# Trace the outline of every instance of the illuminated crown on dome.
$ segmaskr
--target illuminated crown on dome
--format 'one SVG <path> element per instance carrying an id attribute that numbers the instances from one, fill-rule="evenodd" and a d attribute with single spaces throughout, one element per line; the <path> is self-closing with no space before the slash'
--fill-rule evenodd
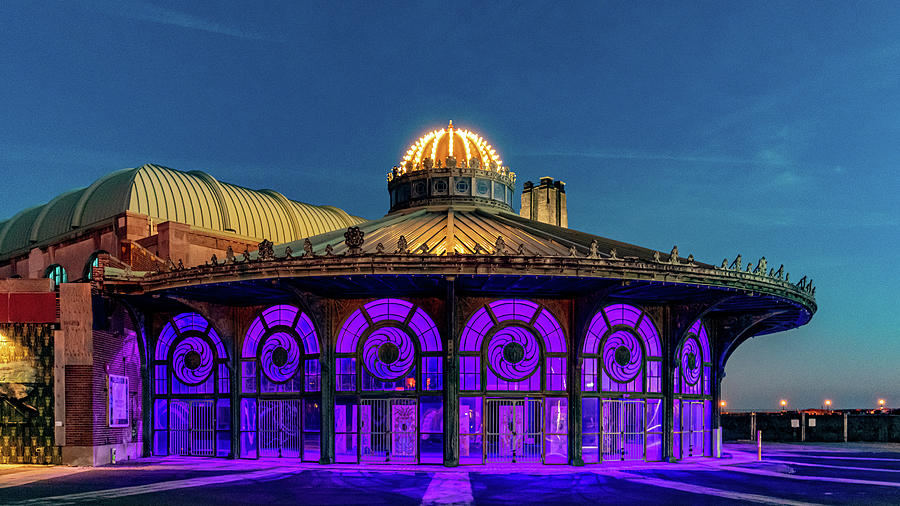
<path id="1" fill-rule="evenodd" d="M 501 158 L 494 148 L 483 138 L 475 132 L 469 130 L 456 128 L 450 120 L 448 127 L 432 131 L 422 136 L 409 147 L 398 167 L 400 174 L 415 170 L 428 169 L 433 166 L 437 167 L 446 166 L 449 158 L 451 167 L 474 168 L 499 172 L 508 172 L 508 167 L 503 167 Z"/>
<path id="2" fill-rule="evenodd" d="M 448 127 L 426 133 L 410 146 L 399 164 L 393 167 L 387 178 L 392 211 L 411 207 L 444 203 L 493 206 L 511 211 L 515 184 L 515 175 L 502 161 L 495 149 L 482 137 L 473 131 L 455 128 L 451 120 Z"/>

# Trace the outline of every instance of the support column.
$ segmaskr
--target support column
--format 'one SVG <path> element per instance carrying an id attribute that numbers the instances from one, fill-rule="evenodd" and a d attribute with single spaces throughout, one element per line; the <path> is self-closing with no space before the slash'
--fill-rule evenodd
<path id="1" fill-rule="evenodd" d="M 583 364 L 580 358 L 581 329 L 582 319 L 576 301 L 572 299 L 570 307 L 570 332 L 568 348 L 567 371 L 568 376 L 567 389 L 569 402 L 568 435 L 569 464 L 576 466 L 584 466 L 582 451 L 582 398 L 581 381 Z"/>
<path id="2" fill-rule="evenodd" d="M 336 383 L 335 378 L 335 335 L 334 326 L 335 312 L 333 300 L 328 300 L 325 305 L 326 309 L 323 328 L 320 356 L 321 378 L 321 407 L 320 418 L 321 422 L 320 443 L 320 464 L 330 464 L 335 462 L 334 435 L 334 412 Z"/>
<path id="3" fill-rule="evenodd" d="M 674 389 L 673 378 L 674 352 L 676 337 L 674 335 L 676 327 L 670 307 L 663 307 L 662 335 L 662 347 L 663 357 L 662 370 L 663 408 L 663 461 L 674 462 Z"/>
<path id="4" fill-rule="evenodd" d="M 456 322 L 457 318 L 457 310 L 455 288 L 455 278 L 449 275 L 446 280 L 445 311 L 446 319 L 444 341 L 445 357 L 443 382 L 444 426 L 444 465 L 448 467 L 455 467 L 459 465 L 459 365 L 458 352 L 455 342 L 457 334 Z"/>
<path id="5" fill-rule="evenodd" d="M 138 340 L 143 339 L 143 345 L 141 361 L 141 370 L 142 386 L 141 390 L 142 408 L 142 448 L 141 457 L 150 457 L 152 454 L 152 444 L 153 423 L 152 419 L 153 403 L 151 398 L 152 386 L 152 373 L 150 363 L 153 358 L 151 351 L 150 341 L 151 337 L 146 323 L 150 320 L 144 314 L 143 321 L 134 323 L 140 333 Z"/>
<path id="6" fill-rule="evenodd" d="M 234 312 L 232 309 L 232 342 L 231 359 L 227 365 L 230 370 L 231 428 L 231 450 L 229 454 L 229 459 L 235 459 L 240 457 L 240 439 L 241 431 L 240 418 L 241 408 L 240 403 L 241 381 L 240 352 L 238 344 L 239 339 L 234 331 L 237 327 Z"/>

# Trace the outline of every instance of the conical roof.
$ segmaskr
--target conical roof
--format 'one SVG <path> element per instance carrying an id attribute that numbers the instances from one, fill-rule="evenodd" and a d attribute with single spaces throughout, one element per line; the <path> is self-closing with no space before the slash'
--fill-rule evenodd
<path id="1" fill-rule="evenodd" d="M 610 258 L 614 253 L 618 258 L 650 261 L 662 253 L 654 250 L 570 229 L 537 222 L 497 208 L 487 207 L 450 205 L 446 206 L 420 207 L 392 213 L 382 218 L 361 223 L 356 225 L 365 236 L 359 254 L 397 253 L 402 237 L 406 244 L 406 252 L 436 255 L 461 254 L 498 254 L 498 238 L 502 238 L 502 247 L 507 254 L 519 254 L 520 247 L 523 255 L 544 257 L 569 256 L 574 252 L 582 257 L 595 254 L 597 258 Z M 330 244 L 334 255 L 346 254 L 349 248 L 345 241 L 344 229 L 309 238 L 315 254 L 323 254 Z M 296 257 L 303 254 L 305 241 L 301 240 L 275 247 L 276 254 L 282 255 L 288 246 Z"/>

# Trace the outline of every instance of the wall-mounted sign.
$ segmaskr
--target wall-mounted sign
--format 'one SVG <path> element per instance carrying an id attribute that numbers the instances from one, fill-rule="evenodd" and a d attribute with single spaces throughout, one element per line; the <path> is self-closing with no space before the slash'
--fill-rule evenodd
<path id="1" fill-rule="evenodd" d="M 110 427 L 126 427 L 129 425 L 128 414 L 128 377 L 109 374 L 108 379 L 108 419 Z"/>

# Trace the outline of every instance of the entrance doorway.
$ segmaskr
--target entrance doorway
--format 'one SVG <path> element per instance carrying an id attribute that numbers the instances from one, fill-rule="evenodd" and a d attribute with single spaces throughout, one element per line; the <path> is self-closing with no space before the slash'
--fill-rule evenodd
<path id="1" fill-rule="evenodd" d="M 394 399 L 360 399 L 360 433 L 359 462 L 413 464 L 417 462 L 418 450 L 417 399 L 396 398 Z"/>
<path id="2" fill-rule="evenodd" d="M 643 460 L 645 455 L 644 447 L 645 417 L 646 409 L 644 400 L 614 399 L 602 399 L 602 461 L 610 461 Z"/>
<path id="3" fill-rule="evenodd" d="M 543 418 L 543 400 L 534 398 L 504 399 L 485 399 L 485 463 L 543 463 Z"/>
<path id="4" fill-rule="evenodd" d="M 702 400 L 681 400 L 681 409 L 680 426 L 675 438 L 680 438 L 680 453 L 679 458 L 696 457 L 705 455 L 704 442 L 706 438 L 704 403 Z"/>
<path id="5" fill-rule="evenodd" d="M 214 400 L 178 400 L 172 399 L 170 403 L 170 437 L 169 446 L 170 454 L 185 456 L 215 456 L 215 417 Z"/>
<path id="6" fill-rule="evenodd" d="M 301 427 L 302 413 L 302 399 L 290 399 L 286 400 L 260 400 L 258 404 L 259 436 L 259 457 L 277 457 L 300 458 L 301 454 L 302 434 Z"/>

